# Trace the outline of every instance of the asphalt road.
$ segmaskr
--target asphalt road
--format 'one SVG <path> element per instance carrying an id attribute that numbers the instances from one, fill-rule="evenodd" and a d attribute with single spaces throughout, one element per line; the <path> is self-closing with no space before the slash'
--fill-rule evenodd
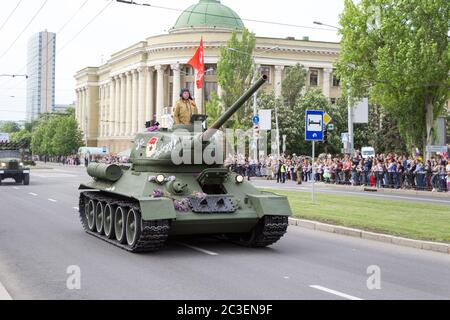
<path id="1" fill-rule="evenodd" d="M 156 253 L 139 255 L 130 254 L 84 233 L 78 219 L 78 184 L 88 179 L 83 170 L 74 168 L 32 171 L 31 186 L 17 186 L 8 183 L 0 186 L 0 282 L 14 299 L 259 299 L 450 299 L 450 255 L 413 249 L 292 227 L 282 241 L 270 248 L 258 250 L 244 248 L 228 243 L 206 238 L 172 239 L 164 250 Z M 370 266 L 378 266 L 381 272 L 381 289 L 368 290 L 367 283 L 369 276 L 367 270 Z M 67 288 L 68 269 L 75 265 L 81 272 L 81 288 L 73 290 Z"/>

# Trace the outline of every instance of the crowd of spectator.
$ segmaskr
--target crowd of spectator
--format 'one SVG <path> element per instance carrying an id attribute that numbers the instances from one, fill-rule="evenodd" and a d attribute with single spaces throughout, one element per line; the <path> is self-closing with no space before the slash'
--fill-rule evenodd
<path id="1" fill-rule="evenodd" d="M 450 162 L 447 156 L 438 155 L 425 162 L 421 156 L 409 156 L 393 154 L 381 154 L 364 159 L 358 151 L 352 156 L 348 155 L 344 156 L 321 155 L 314 161 L 314 175 L 313 171 L 312 157 L 292 155 L 283 155 L 279 157 L 272 155 L 261 157 L 258 162 L 240 155 L 230 156 L 226 161 L 226 166 L 232 170 L 249 178 L 258 177 L 275 180 L 279 183 L 284 183 L 289 180 L 295 181 L 299 184 L 313 180 L 324 183 L 359 186 L 365 186 L 378 188 L 414 189 L 447 192 L 450 188 Z"/>
<path id="2" fill-rule="evenodd" d="M 89 155 L 87 154 L 83 155 L 75 154 L 77 155 L 63 156 L 33 156 L 32 159 L 35 162 L 53 163 L 57 163 L 62 165 L 73 166 L 78 166 L 83 165 L 87 167 L 91 162 L 96 162 L 112 164 L 113 163 L 125 163 L 129 160 L 114 154 L 106 155 Z"/>

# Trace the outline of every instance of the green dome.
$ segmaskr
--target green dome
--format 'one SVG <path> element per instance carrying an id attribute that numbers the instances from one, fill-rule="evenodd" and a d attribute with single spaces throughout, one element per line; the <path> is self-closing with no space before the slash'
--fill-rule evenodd
<path id="1" fill-rule="evenodd" d="M 243 30 L 244 25 L 241 19 L 233 10 L 226 6 L 221 4 L 219 0 L 200 0 L 198 4 L 193 5 L 184 11 L 180 16 L 171 31 L 175 31 L 180 29 L 193 28 L 222 28 L 236 30 L 234 29 Z"/>

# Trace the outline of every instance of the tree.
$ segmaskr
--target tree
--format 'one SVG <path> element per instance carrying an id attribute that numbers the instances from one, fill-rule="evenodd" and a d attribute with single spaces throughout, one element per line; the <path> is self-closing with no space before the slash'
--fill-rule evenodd
<path id="1" fill-rule="evenodd" d="M 31 142 L 31 149 L 34 154 L 54 156 L 66 156 L 71 154 L 83 145 L 82 134 L 78 127 L 78 126 L 74 113 L 70 110 L 64 115 L 48 115 L 42 116 L 34 127 Z"/>
<path id="2" fill-rule="evenodd" d="M 433 145 L 435 120 L 442 112 L 449 95 L 450 49 L 448 45 L 448 31 L 450 16 L 450 8 L 448 0 L 362 0 L 358 5 L 349 0 L 345 0 L 345 9 L 341 16 L 342 35 L 341 52 L 337 68 L 345 91 L 354 99 L 369 95 L 372 103 L 381 105 L 397 124 L 401 135 L 410 147 L 417 146 Z"/>
<path id="3" fill-rule="evenodd" d="M 306 84 L 307 77 L 308 73 L 304 67 L 304 66 L 300 64 L 296 64 L 295 66 L 291 67 L 287 70 L 285 78 L 282 83 L 282 94 L 288 106 L 293 107 L 297 101 L 299 99 Z"/>
<path id="4" fill-rule="evenodd" d="M 25 129 L 22 129 L 22 130 L 18 132 L 14 132 L 11 136 L 11 140 L 12 142 L 17 143 L 24 146 L 26 149 L 30 148 L 32 137 L 32 133 Z"/>
<path id="5" fill-rule="evenodd" d="M 284 105 L 280 99 L 276 99 L 274 93 L 260 93 L 258 97 L 258 105 L 263 109 L 272 109 L 274 114 L 276 108 L 278 108 L 278 118 L 279 122 L 280 138 L 284 135 L 287 135 L 286 144 L 286 153 L 306 155 L 311 153 L 311 143 L 305 141 L 305 124 L 306 110 L 323 110 L 329 113 L 335 119 L 341 119 L 341 122 L 345 122 L 346 116 L 338 109 L 331 105 L 327 98 L 323 94 L 320 89 L 308 89 L 305 93 L 297 98 L 296 102 L 292 107 Z M 334 142 L 331 146 L 329 142 L 322 144 L 318 144 L 317 148 L 318 152 L 322 151 L 335 153 L 339 151 L 340 138 L 331 140 Z M 273 122 L 272 127 L 275 128 L 275 117 L 273 117 Z M 337 133 L 331 133 L 333 135 Z M 344 112 L 346 113 L 346 108 Z"/>
<path id="6" fill-rule="evenodd" d="M 241 34 L 234 31 L 226 47 L 221 47 L 220 52 L 220 56 L 217 69 L 218 77 L 218 82 L 223 90 L 222 101 L 225 109 L 227 109 L 250 87 L 253 76 L 253 54 L 256 43 L 256 38 L 254 34 L 249 32 L 247 29 L 243 29 Z M 253 111 L 249 112 L 248 103 L 246 108 L 240 110 L 230 123 L 232 128 L 249 128 L 251 125 L 251 120 Z"/>
<path id="7" fill-rule="evenodd" d="M 21 131 L 19 125 L 15 122 L 11 121 L 7 121 L 0 124 L 0 132 L 7 133 L 13 133 Z"/>
<path id="8" fill-rule="evenodd" d="M 217 93 L 213 92 L 211 98 L 211 100 L 206 103 L 206 107 L 208 119 L 207 120 L 207 127 L 211 127 L 214 122 L 219 119 L 223 112 L 220 99 L 217 94 Z"/>

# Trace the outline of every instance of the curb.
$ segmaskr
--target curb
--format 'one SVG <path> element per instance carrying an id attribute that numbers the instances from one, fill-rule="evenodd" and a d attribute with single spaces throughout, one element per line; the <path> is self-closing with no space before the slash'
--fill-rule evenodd
<path id="1" fill-rule="evenodd" d="M 450 199 L 450 192 L 442 192 L 420 191 L 414 190 L 396 189 L 382 188 L 378 189 L 369 187 L 350 186 L 325 185 L 338 190 L 346 190 L 360 192 L 369 192 L 389 194 L 406 195 L 412 195 L 427 196 L 435 198 Z"/>
<path id="2" fill-rule="evenodd" d="M 333 225 L 318 222 L 314 221 L 291 218 L 289 218 L 289 225 L 308 229 L 337 234 L 358 238 L 392 244 L 407 247 L 443 253 L 450 254 L 450 244 L 435 242 L 416 240 L 371 232 L 361 230 L 357 229 Z"/>

